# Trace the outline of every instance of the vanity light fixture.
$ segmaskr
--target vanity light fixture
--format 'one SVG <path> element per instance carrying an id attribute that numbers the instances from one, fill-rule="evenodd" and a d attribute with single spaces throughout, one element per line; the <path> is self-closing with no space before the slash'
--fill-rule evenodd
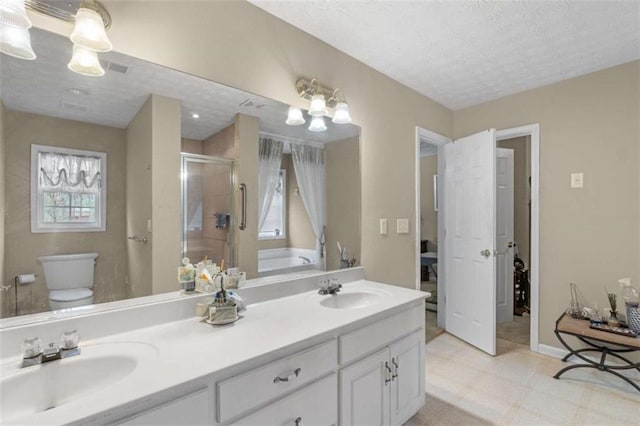
<path id="1" fill-rule="evenodd" d="M 32 24 L 26 13 L 25 4 L 25 0 L 0 0 L 0 25 L 16 28 L 27 29 L 31 28 Z"/>
<path id="2" fill-rule="evenodd" d="M 82 75 L 94 77 L 104 76 L 105 72 L 100 63 L 96 52 L 75 44 L 73 47 L 73 54 L 71 60 L 67 65 L 70 70 Z"/>
<path id="3" fill-rule="evenodd" d="M 95 0 L 82 0 L 78 9 L 75 13 L 67 8 L 58 7 L 54 2 L 42 0 L 0 0 L 0 52 L 22 59 L 31 60 L 37 58 L 30 44 L 30 36 L 28 31 L 32 24 L 26 13 L 27 8 L 64 21 L 75 23 L 70 39 L 74 43 L 71 61 L 67 65 L 70 70 L 88 76 L 103 76 L 105 72 L 98 59 L 97 52 L 107 52 L 112 50 L 112 45 L 107 36 L 105 30 L 111 26 L 111 17 L 101 4 Z"/>
<path id="4" fill-rule="evenodd" d="M 296 90 L 301 97 L 310 101 L 310 105 L 308 114 L 314 118 L 308 130 L 317 131 L 322 131 L 327 130 L 323 120 L 315 120 L 315 118 L 321 118 L 330 114 L 328 108 L 334 108 L 332 123 L 341 124 L 351 123 L 348 104 L 344 95 L 340 89 L 332 89 L 322 85 L 316 78 L 309 80 L 300 77 L 296 83 Z M 287 124 L 292 125 L 298 125 L 304 123 L 303 119 L 299 120 L 293 120 L 292 110 L 300 110 L 290 106 L 287 120 Z"/>
<path id="5" fill-rule="evenodd" d="M 107 52 L 112 50 L 113 46 L 106 34 L 103 16 L 98 10 L 102 9 L 106 13 L 102 7 L 98 3 L 93 0 L 83 0 L 75 16 L 75 26 L 70 38 L 74 45 L 96 52 Z"/>
<path id="6" fill-rule="evenodd" d="M 36 55 L 31 46 L 29 29 L 25 28 L 17 28 L 4 25 L 0 25 L 0 52 L 19 59 L 32 60 L 36 58 Z"/>
<path id="7" fill-rule="evenodd" d="M 324 121 L 324 117 L 320 116 L 315 116 L 317 117 L 313 117 L 309 127 L 308 130 L 315 132 L 320 132 L 325 131 L 328 129 L 327 128 Z"/>
<path id="8" fill-rule="evenodd" d="M 287 126 L 288 125 L 296 126 L 305 124 L 305 120 L 302 113 L 301 109 L 291 106 L 290 106 L 288 110 L 288 114 L 286 122 Z"/>
<path id="9" fill-rule="evenodd" d="M 25 4 L 25 0 L 0 0 L 0 52 L 20 59 L 33 60 L 36 56 L 31 46 L 30 35 L 28 31 L 32 24 L 26 13 Z"/>

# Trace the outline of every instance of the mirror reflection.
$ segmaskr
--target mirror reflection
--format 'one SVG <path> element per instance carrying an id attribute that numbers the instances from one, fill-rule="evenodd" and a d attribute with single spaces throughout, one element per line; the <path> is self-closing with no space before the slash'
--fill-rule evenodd
<path id="1" fill-rule="evenodd" d="M 60 309 L 82 312 L 83 306 L 180 290 L 175 269 L 185 255 L 195 262 L 204 258 L 241 269 L 248 278 L 347 267 L 358 260 L 360 252 L 360 202 L 359 127 L 326 120 L 326 132 L 309 132 L 310 117 L 304 113 L 306 125 L 286 125 L 288 105 L 114 52 L 100 55 L 106 74 L 102 77 L 81 76 L 68 70 L 69 39 L 41 30 L 31 29 L 32 44 L 38 59 L 29 61 L 3 56 L 0 62 L 1 126 L 0 151 L 2 155 L 0 205 L 4 207 L 5 219 L 0 234 L 1 317 L 24 315 Z"/>

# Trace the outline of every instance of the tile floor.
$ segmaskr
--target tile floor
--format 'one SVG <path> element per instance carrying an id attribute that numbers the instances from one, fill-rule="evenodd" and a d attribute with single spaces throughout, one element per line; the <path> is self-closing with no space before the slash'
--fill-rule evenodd
<path id="1" fill-rule="evenodd" d="M 564 364 L 558 359 L 532 352 L 527 346 L 499 339 L 497 356 L 493 358 L 445 332 L 426 345 L 426 385 L 427 399 L 432 398 L 448 403 L 456 409 L 428 410 L 439 404 L 430 403 L 407 424 L 413 425 L 490 424 L 505 425 L 638 425 L 640 420 L 640 393 L 624 382 L 612 375 L 589 369 L 579 369 L 569 372 L 558 381 L 552 377 Z M 640 385 L 640 373 L 635 372 L 635 377 Z"/>

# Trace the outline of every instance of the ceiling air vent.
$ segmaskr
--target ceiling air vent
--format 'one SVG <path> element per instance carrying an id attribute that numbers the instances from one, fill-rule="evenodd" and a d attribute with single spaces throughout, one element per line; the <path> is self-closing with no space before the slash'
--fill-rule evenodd
<path id="1" fill-rule="evenodd" d="M 101 60 L 100 62 L 103 68 L 106 70 L 120 73 L 125 74 L 128 72 L 129 68 L 127 66 L 113 62 L 104 60 Z"/>
<path id="2" fill-rule="evenodd" d="M 251 108 L 260 109 L 266 105 L 262 103 L 259 103 L 250 99 L 248 99 L 238 104 L 242 107 Z"/>
<path id="3" fill-rule="evenodd" d="M 83 112 L 87 111 L 87 107 L 75 104 L 64 102 L 62 104 L 62 108 L 65 109 L 79 112 Z"/>

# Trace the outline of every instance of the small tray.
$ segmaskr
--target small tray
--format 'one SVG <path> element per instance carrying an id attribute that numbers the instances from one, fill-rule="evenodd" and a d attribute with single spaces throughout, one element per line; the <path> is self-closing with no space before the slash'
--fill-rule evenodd
<path id="1" fill-rule="evenodd" d="M 637 333 L 631 329 L 619 327 L 612 327 L 606 324 L 601 324 L 591 323 L 590 328 L 625 336 L 630 337 L 636 337 Z"/>
<path id="2" fill-rule="evenodd" d="M 231 319 L 224 321 L 210 321 L 209 319 L 205 319 L 205 321 L 207 324 L 214 325 L 224 325 L 228 324 L 233 323 L 239 320 L 241 317 L 239 314 L 235 319 Z"/>

